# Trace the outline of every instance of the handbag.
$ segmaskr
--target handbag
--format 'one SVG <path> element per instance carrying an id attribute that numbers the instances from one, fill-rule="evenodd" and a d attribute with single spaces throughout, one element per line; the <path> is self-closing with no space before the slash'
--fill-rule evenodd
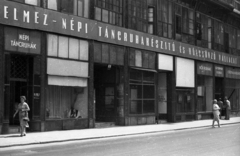
<path id="1" fill-rule="evenodd" d="M 25 121 L 29 122 L 30 120 L 28 116 L 28 112 L 26 111 L 24 112 L 23 121 Z"/>

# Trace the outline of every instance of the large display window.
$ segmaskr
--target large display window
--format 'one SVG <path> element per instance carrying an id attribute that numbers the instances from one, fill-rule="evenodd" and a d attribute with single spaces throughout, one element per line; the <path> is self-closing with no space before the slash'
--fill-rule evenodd
<path id="1" fill-rule="evenodd" d="M 139 114 L 154 113 L 155 111 L 155 72 L 143 71 L 131 69 L 130 74 L 130 114 Z"/>
<path id="2" fill-rule="evenodd" d="M 49 119 L 79 118 L 88 118 L 88 78 L 89 74 L 88 72 L 89 68 L 88 61 L 88 42 L 83 40 L 50 34 L 48 34 L 47 39 L 48 39 L 47 44 L 47 82 L 48 84 L 46 88 L 46 118 Z"/>

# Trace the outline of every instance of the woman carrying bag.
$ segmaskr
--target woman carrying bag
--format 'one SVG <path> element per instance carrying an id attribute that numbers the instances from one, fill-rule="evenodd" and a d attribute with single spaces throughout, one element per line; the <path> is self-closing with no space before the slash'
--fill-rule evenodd
<path id="1" fill-rule="evenodd" d="M 20 125 L 21 135 L 19 136 L 26 136 L 26 127 L 29 127 L 28 122 L 29 122 L 28 111 L 30 111 L 30 109 L 28 105 L 25 101 L 26 101 L 26 97 L 24 96 L 20 96 L 20 101 L 21 101 L 18 105 L 16 112 L 15 112 L 13 117 L 15 117 L 17 113 L 19 113 L 19 117 Z"/>

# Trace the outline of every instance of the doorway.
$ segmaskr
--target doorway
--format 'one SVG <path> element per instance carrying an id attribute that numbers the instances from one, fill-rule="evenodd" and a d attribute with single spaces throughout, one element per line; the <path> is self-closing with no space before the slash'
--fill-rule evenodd
<path id="1" fill-rule="evenodd" d="M 5 104 L 5 109 L 6 117 L 8 118 L 10 126 L 14 126 L 19 125 L 19 119 L 18 114 L 17 114 L 14 119 L 13 116 L 16 110 L 18 105 L 20 102 L 20 96 L 26 96 L 28 105 L 29 105 L 30 109 L 32 105 L 32 97 L 33 91 L 30 86 L 32 86 L 33 80 L 33 59 L 34 57 L 26 55 L 14 54 L 6 54 L 5 57 L 5 87 L 5 100 L 4 98 Z M 31 118 L 32 111 L 29 112 L 29 117 Z"/>
<path id="2" fill-rule="evenodd" d="M 119 89 L 122 83 L 121 77 L 123 78 L 122 73 L 123 75 L 123 71 L 122 67 L 115 66 L 109 65 L 105 65 L 95 64 L 94 67 L 94 83 L 95 97 L 94 102 L 95 100 L 95 116 L 96 122 L 110 122 L 114 124 L 115 124 L 118 118 L 121 117 L 122 113 L 119 113 L 119 108 L 121 107 L 122 101 L 122 88 L 120 92 Z"/>

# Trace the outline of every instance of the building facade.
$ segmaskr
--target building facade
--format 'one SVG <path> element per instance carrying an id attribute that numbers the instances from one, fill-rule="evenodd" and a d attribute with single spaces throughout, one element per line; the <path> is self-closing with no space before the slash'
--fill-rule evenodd
<path id="1" fill-rule="evenodd" d="M 20 96 L 25 95 L 30 108 L 30 131 L 44 131 L 73 129 L 94 128 L 97 122 L 113 122 L 117 125 L 125 126 L 161 123 L 161 121 L 172 122 L 182 122 L 192 120 L 212 119 L 212 100 L 227 96 L 231 102 L 231 116 L 239 116 L 240 106 L 240 5 L 239 1 L 229 0 L 210 0 L 206 1 L 194 0 L 2 0 L 0 4 L 0 127 L 1 133 L 11 133 L 13 128 L 19 124 L 18 118 L 12 118 Z M 71 107 L 78 111 L 78 118 L 70 117 Z"/>

